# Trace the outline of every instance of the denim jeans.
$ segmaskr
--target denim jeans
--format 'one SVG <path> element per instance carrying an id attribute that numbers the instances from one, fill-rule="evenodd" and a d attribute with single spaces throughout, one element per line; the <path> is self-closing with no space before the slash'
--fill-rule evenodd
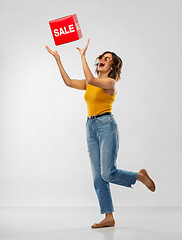
<path id="1" fill-rule="evenodd" d="M 116 163 L 117 155 L 119 148 L 119 136 L 117 124 L 112 113 L 110 115 L 106 115 L 91 119 L 87 119 L 86 128 L 87 144 L 93 178 L 94 187 L 96 192 L 100 207 L 100 213 L 102 214 L 110 212 L 114 212 L 114 209 L 110 189 L 110 183 L 116 184 L 127 187 L 133 188 L 130 184 L 135 184 L 139 173 L 118 169 L 117 168 Z"/>

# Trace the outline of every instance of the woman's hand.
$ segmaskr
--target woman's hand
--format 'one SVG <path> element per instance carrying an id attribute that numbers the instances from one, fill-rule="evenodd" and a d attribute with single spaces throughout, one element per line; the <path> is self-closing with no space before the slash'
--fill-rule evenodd
<path id="1" fill-rule="evenodd" d="M 85 56 L 86 50 L 87 50 L 90 39 L 91 38 L 89 38 L 85 47 L 86 48 L 81 49 L 77 47 L 78 51 L 79 50 L 81 57 L 84 56 Z"/>
<path id="2" fill-rule="evenodd" d="M 56 60 L 56 61 L 60 61 L 60 57 L 57 51 L 55 51 L 55 52 L 51 50 L 47 45 L 46 47 L 47 51 L 52 55 L 53 55 Z"/>

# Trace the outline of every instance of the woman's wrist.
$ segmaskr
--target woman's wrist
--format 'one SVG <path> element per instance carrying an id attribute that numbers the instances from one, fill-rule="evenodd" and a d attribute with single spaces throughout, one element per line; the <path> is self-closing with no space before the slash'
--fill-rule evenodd
<path id="1" fill-rule="evenodd" d="M 82 54 L 81 59 L 85 59 L 86 58 L 84 54 L 83 56 Z"/>
<path id="2" fill-rule="evenodd" d="M 57 64 L 61 63 L 61 60 L 60 59 L 56 59 Z"/>

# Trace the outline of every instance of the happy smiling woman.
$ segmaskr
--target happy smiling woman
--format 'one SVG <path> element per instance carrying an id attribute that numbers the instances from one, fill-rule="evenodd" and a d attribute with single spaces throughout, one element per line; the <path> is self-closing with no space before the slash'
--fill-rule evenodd
<path id="1" fill-rule="evenodd" d="M 116 162 L 119 145 L 119 137 L 117 125 L 114 116 L 111 112 L 113 103 L 117 93 L 115 87 L 115 83 L 119 80 L 122 66 L 122 60 L 115 53 L 107 51 L 103 53 L 95 59 L 99 61 L 96 64 L 96 73 L 99 78 L 95 78 L 90 70 L 85 57 L 86 52 L 90 39 L 88 39 L 86 46 L 82 49 L 78 48 L 81 58 L 85 79 L 82 80 L 70 79 L 65 70 L 60 60 L 60 57 L 57 51 L 52 51 L 47 45 L 46 48 L 49 53 L 53 55 L 59 68 L 61 75 L 66 86 L 77 89 L 86 90 L 84 96 L 87 106 L 87 113 L 88 113 L 86 125 L 86 131 L 88 151 L 89 155 L 93 178 L 94 187 L 97 195 L 101 214 L 105 214 L 105 218 L 100 223 L 96 223 L 91 226 L 93 228 L 109 227 L 115 225 L 115 221 L 113 215 L 114 209 L 110 189 L 110 183 L 116 184 L 127 187 L 132 188 L 131 184 L 135 184 L 137 180 L 144 184 L 150 191 L 155 192 L 155 185 L 152 179 L 150 178 L 145 169 L 141 169 L 139 172 L 135 172 L 117 169 Z"/>

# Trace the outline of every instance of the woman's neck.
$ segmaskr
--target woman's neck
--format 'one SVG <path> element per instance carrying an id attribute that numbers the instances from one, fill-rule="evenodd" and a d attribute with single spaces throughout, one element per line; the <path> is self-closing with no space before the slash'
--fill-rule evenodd
<path id="1" fill-rule="evenodd" d="M 98 77 L 99 78 L 107 78 L 108 76 L 108 72 L 103 73 L 105 72 L 99 72 Z"/>

